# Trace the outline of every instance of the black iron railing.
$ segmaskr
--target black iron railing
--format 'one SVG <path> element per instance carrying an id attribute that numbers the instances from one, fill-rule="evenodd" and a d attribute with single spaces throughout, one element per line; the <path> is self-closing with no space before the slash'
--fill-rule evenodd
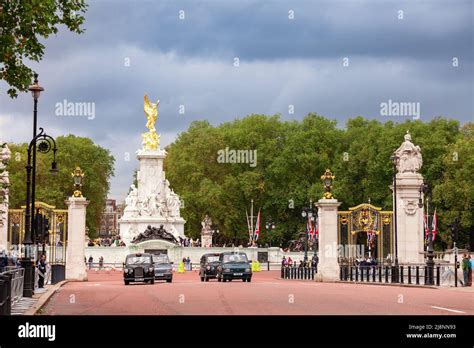
<path id="1" fill-rule="evenodd" d="M 13 304 L 21 299 L 23 295 L 24 277 L 24 268 L 14 268 L 1 273 L 0 274 L 0 315 L 11 315 L 11 309 Z"/>
<path id="2" fill-rule="evenodd" d="M 429 275 L 426 265 L 398 265 L 398 267 L 393 265 L 366 265 L 362 266 L 342 265 L 340 267 L 340 281 L 361 282 L 395 283 L 401 284 L 422 285 L 433 285 L 440 286 L 441 277 L 440 273 L 441 265 L 434 265 L 434 271 L 432 276 Z"/>
<path id="3" fill-rule="evenodd" d="M 317 268 L 315 267 L 307 267 L 291 266 L 281 267 L 281 278 L 284 279 L 292 279 L 309 280 L 313 280 L 315 279 L 315 275 L 317 272 Z"/>

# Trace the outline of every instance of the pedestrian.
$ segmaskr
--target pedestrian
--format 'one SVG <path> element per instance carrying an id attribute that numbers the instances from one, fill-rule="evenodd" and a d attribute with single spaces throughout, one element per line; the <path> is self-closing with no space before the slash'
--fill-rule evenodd
<path id="1" fill-rule="evenodd" d="M 467 257 L 468 261 L 468 281 L 467 286 L 471 287 L 472 285 L 472 260 L 470 255 L 469 253 Z"/>
<path id="2" fill-rule="evenodd" d="M 103 267 L 103 264 L 104 258 L 101 256 L 100 255 L 99 262 L 99 269 L 100 271 Z"/>
<path id="3" fill-rule="evenodd" d="M 46 258 L 44 254 L 42 254 L 39 260 L 37 265 L 38 271 L 38 288 L 43 288 L 44 286 L 44 281 L 46 273 Z"/>
<path id="4" fill-rule="evenodd" d="M 186 262 L 187 261 L 188 270 L 191 271 L 191 261 L 188 255 Z"/>
<path id="5" fill-rule="evenodd" d="M 286 267 L 287 265 L 287 261 L 285 256 L 283 256 L 281 264 L 282 267 Z"/>
<path id="6" fill-rule="evenodd" d="M 89 270 L 91 270 L 93 265 L 93 259 L 92 255 L 91 255 L 88 260 L 89 266 Z"/>
<path id="7" fill-rule="evenodd" d="M 470 263 L 468 257 L 467 259 L 467 254 L 464 254 L 463 257 L 462 261 L 461 266 L 463 273 L 463 278 L 464 282 L 463 286 L 468 286 L 469 271 Z"/>
<path id="8" fill-rule="evenodd" d="M 293 261 L 290 256 L 288 259 L 288 265 L 291 267 L 293 265 Z"/>

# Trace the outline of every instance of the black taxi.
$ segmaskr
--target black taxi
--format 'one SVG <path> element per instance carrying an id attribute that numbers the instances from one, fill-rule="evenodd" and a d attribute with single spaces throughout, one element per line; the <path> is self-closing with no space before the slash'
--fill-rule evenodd
<path id="1" fill-rule="evenodd" d="M 251 266 L 248 260 L 247 255 L 243 252 L 222 252 L 219 258 L 219 265 L 217 271 L 217 277 L 218 281 L 224 282 L 229 281 L 236 279 L 241 279 L 245 282 L 251 282 L 252 274 Z"/>
<path id="2" fill-rule="evenodd" d="M 209 279 L 213 279 L 217 277 L 217 270 L 220 263 L 219 261 L 220 253 L 209 253 L 203 255 L 200 260 L 200 267 L 199 274 L 201 281 L 208 281 Z"/>
<path id="3" fill-rule="evenodd" d="M 143 253 L 137 253 L 135 254 L 129 254 L 126 258 L 125 262 L 123 265 L 123 272 L 124 282 L 126 286 L 131 282 L 143 282 L 147 283 L 154 284 L 155 276 L 153 259 L 151 254 Z"/>

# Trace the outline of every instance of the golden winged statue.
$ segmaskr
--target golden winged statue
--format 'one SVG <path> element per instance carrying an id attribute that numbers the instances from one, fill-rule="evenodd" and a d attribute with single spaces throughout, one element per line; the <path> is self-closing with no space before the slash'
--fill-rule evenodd
<path id="1" fill-rule="evenodd" d="M 159 136 L 156 131 L 155 127 L 155 123 L 157 119 L 158 115 L 158 111 L 157 111 L 159 104 L 159 100 L 155 103 L 151 103 L 146 94 L 144 97 L 144 111 L 146 115 L 147 119 L 146 127 L 150 130 L 142 134 L 142 145 L 145 150 L 156 150 L 159 145 Z"/>

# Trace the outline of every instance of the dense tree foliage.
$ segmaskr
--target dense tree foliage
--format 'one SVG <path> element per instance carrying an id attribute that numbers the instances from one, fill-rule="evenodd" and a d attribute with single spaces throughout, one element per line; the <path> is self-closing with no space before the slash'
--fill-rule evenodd
<path id="1" fill-rule="evenodd" d="M 85 174 L 82 193 L 90 202 L 87 208 L 87 225 L 89 229 L 89 236 L 93 238 L 97 235 L 101 217 L 109 189 L 109 179 L 114 173 L 114 159 L 108 150 L 96 145 L 88 138 L 78 137 L 69 135 L 56 138 L 56 142 L 58 147 L 57 158 L 59 173 L 52 175 L 49 171 L 52 160 L 52 153 L 44 154 L 38 153 L 37 158 L 36 199 L 55 206 L 59 209 L 66 209 L 65 201 L 74 191 L 71 174 L 76 166 L 80 166 Z M 26 169 L 25 171 L 27 148 L 27 144 L 8 144 L 12 153 L 12 157 L 8 165 L 11 185 L 10 190 L 10 208 L 18 208 L 26 203 Z"/>
<path id="2" fill-rule="evenodd" d="M 32 70 L 24 64 L 28 61 L 39 62 L 43 56 L 45 47 L 44 40 L 52 34 L 57 34 L 59 25 L 63 25 L 72 32 L 82 33 L 81 25 L 84 21 L 84 15 L 87 6 L 84 0 L 0 0 L 0 79 L 4 80 L 11 86 L 7 93 L 12 97 L 16 97 L 19 90 L 25 92 L 32 80 Z"/>
<path id="3" fill-rule="evenodd" d="M 335 197 L 342 202 L 341 210 L 368 201 L 387 210 L 392 210 L 392 193 L 389 187 L 392 181 L 392 165 L 390 159 L 392 152 L 400 145 L 407 130 L 411 133 L 414 143 L 421 146 L 423 155 L 422 173 L 426 181 L 433 188 L 432 206 L 436 207 L 439 214 L 440 236 L 437 240 L 437 248 L 443 248 L 451 244 L 448 226 L 456 215 L 462 217 L 462 241 L 467 242 L 469 233 L 474 227 L 473 208 L 474 190 L 473 180 L 474 152 L 472 133 L 473 125 L 469 124 L 460 129 L 459 121 L 437 118 L 427 123 L 409 120 L 403 123 L 384 122 L 357 117 L 348 121 L 345 128 L 339 128 L 336 122 L 312 113 L 300 121 L 281 121 L 279 116 L 253 115 L 214 127 L 206 121 L 196 121 L 167 148 L 169 154 L 165 161 L 166 173 L 174 189 L 184 200 L 183 216 L 187 220 L 186 234 L 195 238 L 200 234 L 200 221 L 208 213 L 221 231 L 219 238 L 223 241 L 237 240 L 242 242 L 247 240 L 246 210 L 250 209 L 250 200 L 254 199 L 256 210 L 262 208 L 262 229 L 266 221 L 273 220 L 276 225 L 275 231 L 270 234 L 262 230 L 261 243 L 267 243 L 271 237 L 274 245 L 285 244 L 304 230 L 304 223 L 300 215 L 302 207 L 321 198 L 323 191 L 320 177 L 328 167 L 335 173 L 334 191 Z M 237 150 L 257 150 L 257 165 L 253 167 L 247 163 L 218 163 L 218 151 L 226 149 Z M 451 161 L 454 151 L 460 155 L 457 161 Z"/>

